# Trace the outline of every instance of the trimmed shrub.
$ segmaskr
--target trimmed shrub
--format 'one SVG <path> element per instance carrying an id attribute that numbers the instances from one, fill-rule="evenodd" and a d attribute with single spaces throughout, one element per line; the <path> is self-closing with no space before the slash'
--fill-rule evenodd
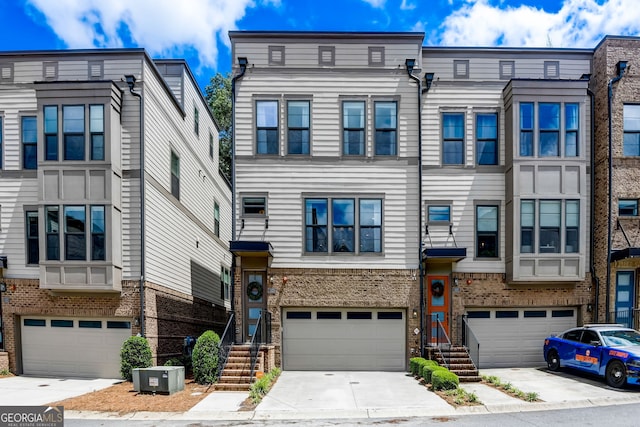
<path id="1" fill-rule="evenodd" d="M 214 331 L 208 330 L 201 335 L 197 340 L 192 353 L 192 365 L 194 380 L 199 384 L 212 384 L 217 380 L 216 375 L 218 369 L 219 355 L 219 346 L 220 338 Z"/>
<path id="2" fill-rule="evenodd" d="M 441 366 L 436 363 L 435 365 L 433 364 L 428 364 L 423 367 L 422 376 L 424 379 L 426 383 L 432 383 L 432 375 L 435 370 L 442 369 L 446 370 L 448 369 L 442 366 Z"/>
<path id="3" fill-rule="evenodd" d="M 458 376 L 454 373 L 449 371 L 448 369 L 443 368 L 434 370 L 431 375 L 431 383 L 434 390 L 449 390 L 456 389 L 459 384 L 459 380 Z"/>
<path id="4" fill-rule="evenodd" d="M 410 359 L 410 366 L 409 364 L 410 369 L 409 369 L 411 374 L 415 376 L 419 375 L 419 371 L 420 361 L 424 360 L 426 360 L 420 357 L 415 357 Z"/>
<path id="5" fill-rule="evenodd" d="M 175 358 L 175 357 L 168 360 L 164 363 L 164 366 L 184 366 L 183 362 L 178 358 Z"/>
<path id="6" fill-rule="evenodd" d="M 152 354 L 149 344 L 146 338 L 139 336 L 131 336 L 124 342 L 120 352 L 120 357 L 121 361 L 120 368 L 121 377 L 130 382 L 133 380 L 132 375 L 132 370 L 135 368 L 146 368 L 152 366 L 153 361 Z"/>

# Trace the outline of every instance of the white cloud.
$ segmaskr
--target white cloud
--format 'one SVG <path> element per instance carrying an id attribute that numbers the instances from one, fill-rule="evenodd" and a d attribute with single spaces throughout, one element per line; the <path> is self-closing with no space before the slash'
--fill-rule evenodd
<path id="1" fill-rule="evenodd" d="M 414 4 L 409 3 L 409 0 L 402 0 L 400 7 L 401 10 L 412 10 L 416 8 L 416 5 Z"/>
<path id="2" fill-rule="evenodd" d="M 385 4 L 386 0 L 362 0 L 370 5 L 375 8 L 383 8 Z"/>
<path id="3" fill-rule="evenodd" d="M 488 0 L 468 0 L 465 4 L 446 18 L 439 29 L 430 36 L 429 43 L 456 46 L 494 46 L 498 45 L 511 46 L 583 48 L 593 48 L 604 35 L 640 35 L 640 11 L 636 0 L 564 0 L 561 9 L 555 13 L 550 13 L 538 8 L 528 6 L 510 7 L 492 6 Z"/>
<path id="4" fill-rule="evenodd" d="M 200 62 L 200 66 L 216 68 L 217 48 L 217 39 L 229 44 L 227 31 L 235 29 L 235 23 L 243 17 L 247 8 L 256 6 L 253 0 L 191 0 L 177 3 L 173 0 L 26 0 L 44 14 L 48 24 L 62 41 L 70 48 L 113 47 L 121 47 L 125 45 L 124 40 L 130 39 L 135 44 L 143 47 L 154 56 L 178 55 L 186 51 L 196 51 Z M 260 3 L 266 6 L 279 7 L 282 0 L 264 0 Z"/>

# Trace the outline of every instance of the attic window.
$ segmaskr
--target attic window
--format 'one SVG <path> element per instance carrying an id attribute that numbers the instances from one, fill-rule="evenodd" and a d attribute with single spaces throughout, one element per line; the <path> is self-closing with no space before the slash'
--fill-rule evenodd
<path id="1" fill-rule="evenodd" d="M 43 77 L 45 80 L 49 80 L 56 79 L 58 74 L 58 63 L 56 62 L 44 62 L 43 65 Z"/>
<path id="2" fill-rule="evenodd" d="M 370 66 L 385 66 L 385 52 L 384 47 L 368 47 L 368 58 Z"/>
<path id="3" fill-rule="evenodd" d="M 511 79 L 515 77 L 515 61 L 500 61 L 499 64 L 500 79 L 504 79 L 507 80 Z"/>
<path id="4" fill-rule="evenodd" d="M 320 46 L 318 52 L 318 58 L 319 65 L 326 65 L 335 66 L 335 46 Z"/>
<path id="5" fill-rule="evenodd" d="M 278 65 L 282 66 L 285 65 L 285 46 L 269 46 L 269 65 Z"/>
<path id="6" fill-rule="evenodd" d="M 545 61 L 544 64 L 544 79 L 558 78 L 560 77 L 559 68 L 559 61 Z"/>
<path id="7" fill-rule="evenodd" d="M 459 79 L 468 79 L 469 77 L 469 60 L 454 60 L 454 78 Z"/>
<path id="8" fill-rule="evenodd" d="M 102 79 L 103 77 L 103 61 L 89 61 L 88 66 L 88 70 L 89 78 L 92 79 Z"/>
<path id="9" fill-rule="evenodd" d="M 0 80 L 3 81 L 13 81 L 13 64 L 4 64 L 0 65 Z"/>

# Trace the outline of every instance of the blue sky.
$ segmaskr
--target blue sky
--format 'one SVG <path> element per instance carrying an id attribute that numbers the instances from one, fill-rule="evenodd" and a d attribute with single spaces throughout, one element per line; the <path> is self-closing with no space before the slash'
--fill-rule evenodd
<path id="1" fill-rule="evenodd" d="M 419 31 L 425 33 L 425 45 L 465 46 L 594 47 L 605 34 L 640 36 L 640 8 L 637 0 L 321 0 L 128 0 L 0 0 L 0 51 L 114 47 L 144 47 L 153 58 L 185 58 L 203 88 L 217 71 L 226 73 L 230 68 L 229 30 L 344 31 Z"/>

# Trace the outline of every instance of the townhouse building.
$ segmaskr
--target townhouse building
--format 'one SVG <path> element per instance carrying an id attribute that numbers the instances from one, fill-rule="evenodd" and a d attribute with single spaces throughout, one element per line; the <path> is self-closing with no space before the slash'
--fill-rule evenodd
<path id="1" fill-rule="evenodd" d="M 405 369 L 408 360 L 445 335 L 454 343 L 467 343 L 471 336 L 480 347 L 480 367 L 521 366 L 543 363 L 540 345 L 546 335 L 592 320 L 594 307 L 591 268 L 592 108 L 589 86 L 593 49 L 536 49 L 423 47 L 423 33 L 230 32 L 234 73 L 234 226 L 231 250 L 235 254 L 234 296 L 238 341 L 249 341 L 256 333 L 270 335 L 277 361 L 285 369 Z"/>
<path id="2" fill-rule="evenodd" d="M 0 253 L 3 290 L 1 303 L 2 341 L 12 372 L 26 374 L 119 378 L 119 350 L 130 335 L 141 334 L 148 338 L 157 363 L 181 354 L 184 337 L 224 328 L 230 303 L 231 190 L 218 168 L 218 129 L 188 66 L 181 60 L 152 60 L 143 49 L 0 52 Z"/>

